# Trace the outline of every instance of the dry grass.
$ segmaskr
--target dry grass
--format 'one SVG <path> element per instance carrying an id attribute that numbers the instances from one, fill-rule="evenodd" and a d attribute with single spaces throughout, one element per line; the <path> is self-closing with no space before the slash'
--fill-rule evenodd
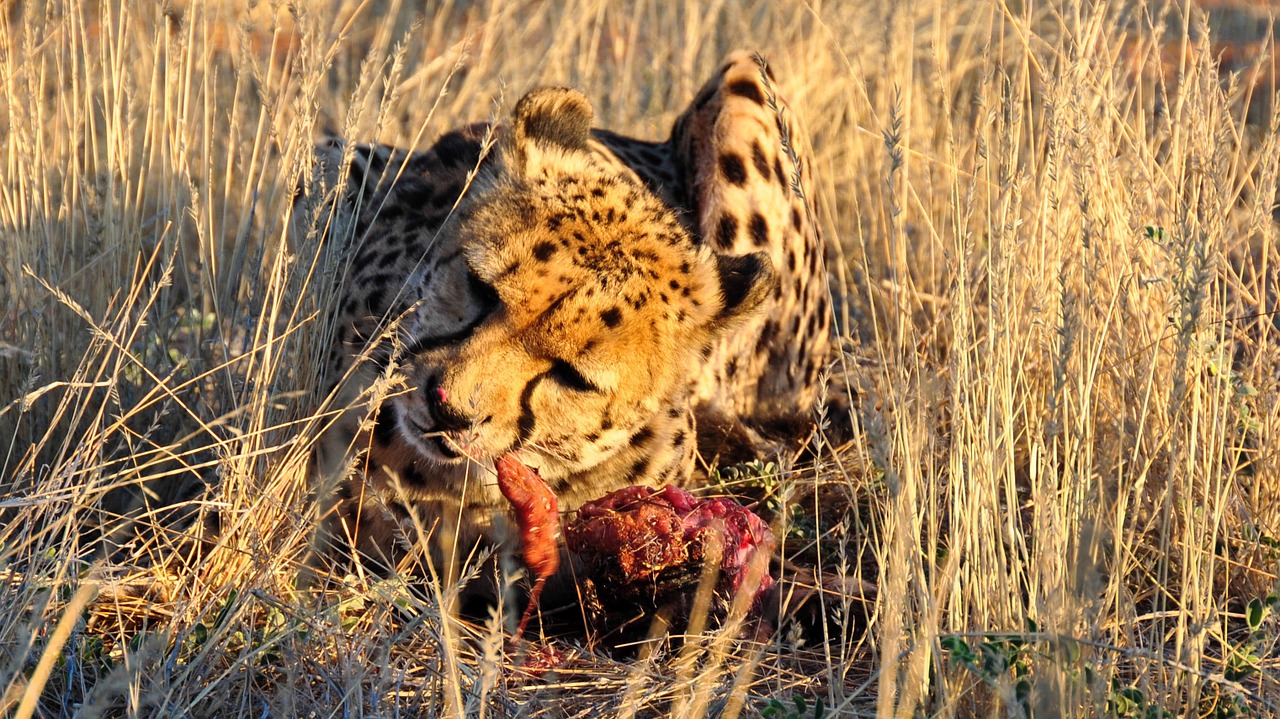
<path id="1" fill-rule="evenodd" d="M 237 10 L 196 4 L 167 17 L 147 3 L 10 2 L 0 20 L 0 613 L 0 713 L 22 716 L 759 715 L 800 696 L 836 715 L 1041 716 L 1267 715 L 1280 712 L 1276 605 L 1252 632 L 1250 618 L 1280 586 L 1280 342 L 1275 205 L 1280 152 L 1265 60 L 1221 74 L 1201 11 L 1189 3 L 1016 5 L 978 0 L 930 3 L 661 2 L 445 2 L 424 18 L 397 0 Z M 594 100 L 600 125 L 659 138 L 724 53 L 739 46 L 764 51 L 812 136 L 822 220 L 847 257 L 849 355 L 835 367 L 858 391 L 855 441 L 784 481 L 815 540 L 788 545 L 799 561 L 879 588 L 865 617 L 856 596 L 825 597 L 850 629 L 801 646 L 786 632 L 761 645 L 710 630 L 672 651 L 621 661 L 583 645 L 554 679 L 517 672 L 495 624 L 478 628 L 440 619 L 438 584 L 425 597 L 360 577 L 327 603 L 300 596 L 293 584 L 314 515 L 302 472 L 324 414 L 316 410 L 332 253 L 287 241 L 291 191 L 309 172 L 310 142 L 322 130 L 422 147 L 455 123 L 488 118 L 536 83 L 576 85 Z M 1216 10 L 1215 25 L 1252 32 L 1257 18 Z"/>

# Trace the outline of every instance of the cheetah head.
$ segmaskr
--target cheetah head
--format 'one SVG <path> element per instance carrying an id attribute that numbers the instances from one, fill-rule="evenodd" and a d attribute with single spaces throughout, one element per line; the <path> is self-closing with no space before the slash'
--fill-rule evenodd
<path id="1" fill-rule="evenodd" d="M 776 280 L 766 255 L 722 256 L 696 241 L 678 220 L 673 211 L 633 177 L 619 173 L 591 150 L 592 109 L 583 95 L 573 90 L 547 88 L 531 92 L 518 103 L 493 161 L 487 164 L 445 231 L 455 233 L 470 275 L 458 285 L 478 318 L 450 337 L 415 340 L 407 371 L 411 390 L 398 398 L 399 429 L 422 454 L 442 464 L 492 459 L 516 449 L 549 480 L 571 476 L 604 462 L 661 413 L 686 406 L 691 376 L 714 340 L 766 298 Z"/>

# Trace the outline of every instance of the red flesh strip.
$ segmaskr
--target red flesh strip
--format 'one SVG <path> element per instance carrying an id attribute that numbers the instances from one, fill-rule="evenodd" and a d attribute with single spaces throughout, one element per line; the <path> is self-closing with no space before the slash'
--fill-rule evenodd
<path id="1" fill-rule="evenodd" d="M 559 528 L 558 504 L 555 495 L 533 468 L 527 467 L 511 452 L 497 460 L 496 465 L 499 489 L 507 500 L 512 504 L 520 531 L 524 561 L 535 578 L 528 605 L 517 630 L 517 636 L 522 636 L 529 620 L 537 606 L 538 600 L 546 580 L 558 570 L 560 562 L 558 542 Z"/>

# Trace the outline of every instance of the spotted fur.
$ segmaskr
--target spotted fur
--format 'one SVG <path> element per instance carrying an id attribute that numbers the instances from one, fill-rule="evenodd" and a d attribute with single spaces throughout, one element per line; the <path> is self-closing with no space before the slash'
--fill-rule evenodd
<path id="1" fill-rule="evenodd" d="M 330 370 L 343 380 L 335 401 L 348 409 L 323 439 L 314 463 L 322 494 L 333 497 L 324 538 L 353 540 L 365 555 L 396 560 L 396 538 L 411 515 L 441 548 L 508 541 L 513 520 L 493 481 L 493 459 L 514 450 L 552 486 L 564 512 L 627 484 L 687 483 L 697 476 L 699 427 L 738 425 L 751 431 L 779 421 L 808 420 L 827 355 L 830 314 L 821 240 L 811 210 L 792 184 L 809 169 L 795 166 L 787 149 L 804 152 L 777 90 L 752 57 L 739 52 L 706 84 L 664 142 L 646 142 L 591 128 L 592 109 L 583 95 L 567 88 L 542 88 L 524 97 L 501 127 L 469 126 L 444 135 L 426 152 L 411 154 L 383 146 L 321 144 L 319 156 L 330 183 L 349 166 L 330 234 L 350 236 Z M 381 378 L 390 396 L 371 404 L 369 389 Z"/>

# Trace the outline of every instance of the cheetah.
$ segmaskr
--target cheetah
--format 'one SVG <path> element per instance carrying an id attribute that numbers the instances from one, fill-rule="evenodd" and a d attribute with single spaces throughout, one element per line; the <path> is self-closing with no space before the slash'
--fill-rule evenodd
<path id="1" fill-rule="evenodd" d="M 329 140 L 318 145 L 320 187 L 335 182 L 346 155 L 340 210 L 327 219 L 330 238 L 345 235 L 346 258 L 329 370 L 343 380 L 329 397 L 346 410 L 322 437 L 312 464 L 324 510 L 322 542 L 392 566 L 417 548 L 452 566 L 479 546 L 514 548 L 516 523 L 493 478 L 493 460 L 513 450 L 550 485 L 563 513 L 626 485 L 686 485 L 706 476 L 698 450 L 708 437 L 760 436 L 809 423 L 829 351 L 831 319 L 823 239 L 795 178 L 812 187 L 798 132 L 763 60 L 741 51 L 730 56 L 679 117 L 666 141 L 644 141 L 594 128 L 591 104 L 576 90 L 542 87 L 521 98 L 510 117 L 495 128 L 480 123 L 449 132 L 423 153 Z"/>

